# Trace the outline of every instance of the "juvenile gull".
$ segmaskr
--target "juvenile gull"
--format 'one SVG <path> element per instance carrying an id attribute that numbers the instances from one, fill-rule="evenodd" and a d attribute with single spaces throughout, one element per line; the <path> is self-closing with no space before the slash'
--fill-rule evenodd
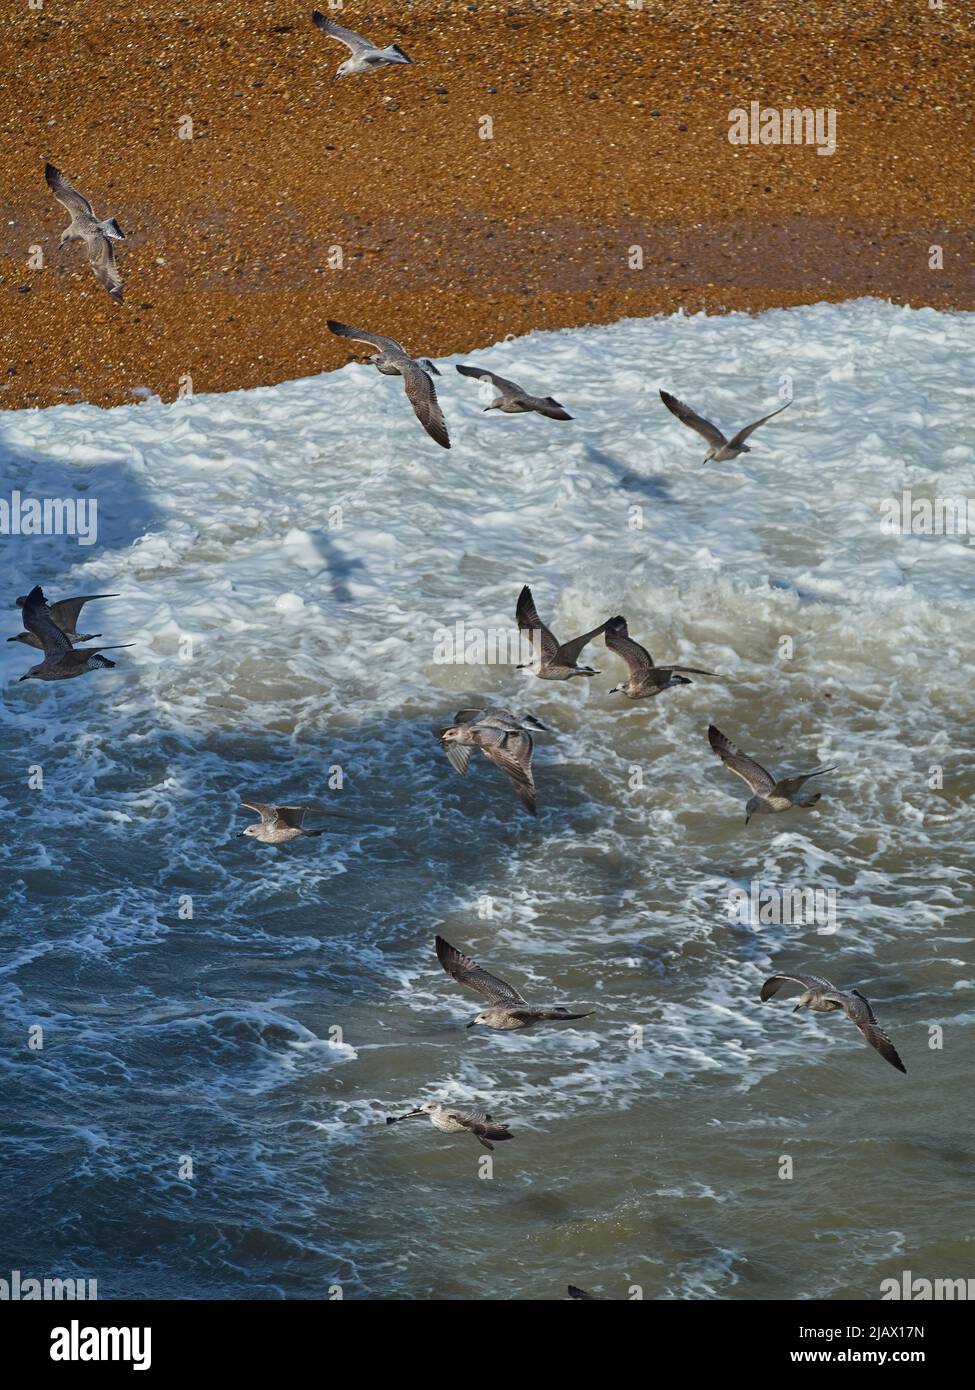
<path id="1" fill-rule="evenodd" d="M 60 246 L 69 241 L 84 241 L 90 265 L 95 277 L 117 303 L 122 304 L 124 283 L 117 269 L 112 241 L 124 239 L 124 234 L 115 218 L 100 220 L 94 216 L 92 205 L 78 192 L 55 166 L 47 162 L 45 169 L 45 179 L 56 199 L 70 214 L 69 226 L 61 233 Z"/>
<path id="2" fill-rule="evenodd" d="M 494 1145 L 491 1141 L 499 1142 L 513 1137 L 506 1127 L 494 1122 L 489 1114 L 481 1111 L 456 1109 L 436 1102 L 425 1102 L 418 1108 L 404 1115 L 396 1117 L 386 1116 L 386 1124 L 390 1125 L 410 1118 L 427 1115 L 438 1130 L 447 1133 L 467 1132 L 472 1134 L 484 1148 L 493 1151 Z"/>
<path id="3" fill-rule="evenodd" d="M 311 17 L 314 24 L 327 35 L 343 43 L 350 51 L 352 56 L 341 63 L 333 77 L 333 81 L 342 76 L 374 71 L 385 65 L 412 64 L 413 60 L 395 43 L 380 50 L 368 40 L 352 31 L 338 25 L 315 10 Z"/>
<path id="4" fill-rule="evenodd" d="M 495 409 L 508 413 L 523 413 L 534 412 L 556 420 L 570 420 L 574 418 L 552 397 L 540 398 L 529 394 L 516 384 L 484 369 L 465 365 L 457 365 L 456 370 L 463 375 L 490 382 L 501 394 L 484 408 L 485 412 Z"/>
<path id="5" fill-rule="evenodd" d="M 115 594 L 97 594 L 76 597 L 59 601 L 49 605 L 50 616 L 55 625 L 62 630 L 72 644 L 87 641 L 103 634 L 97 633 L 81 634 L 76 629 L 77 621 L 82 607 L 89 601 L 119 596 Z M 16 641 L 41 649 L 41 643 L 33 632 L 22 631 L 6 641 Z M 18 597 L 16 601 L 18 607 L 23 608 L 26 602 L 26 597 Z"/>
<path id="6" fill-rule="evenodd" d="M 868 1042 L 894 1067 L 906 1075 L 906 1069 L 890 1039 L 877 1022 L 869 1002 L 864 995 L 855 989 L 843 992 L 822 976 L 810 974 L 797 974 L 793 976 L 775 975 L 766 980 L 762 987 L 760 997 L 763 1003 L 776 994 L 783 983 L 797 983 L 804 989 L 792 1012 L 805 1008 L 818 1012 L 829 1012 L 840 1010 L 854 1023 Z"/>
<path id="7" fill-rule="evenodd" d="M 570 1013 L 563 1007 L 544 1008 L 530 1005 L 523 995 L 511 985 L 481 968 L 474 960 L 460 952 L 443 938 L 437 935 L 435 941 L 438 959 L 447 974 L 458 983 L 483 995 L 492 1001 L 492 1006 L 478 1014 L 466 1027 L 471 1028 L 478 1024 L 501 1030 L 523 1029 L 543 1020 L 568 1020 L 588 1017 L 591 1013 Z"/>
<path id="8" fill-rule="evenodd" d="M 415 359 L 409 356 L 401 344 L 390 338 L 349 327 L 334 320 L 327 320 L 327 327 L 332 333 L 378 349 L 368 358 L 383 375 L 399 375 L 403 377 L 406 394 L 419 421 L 430 436 L 444 448 L 451 448 L 444 418 L 437 398 L 431 374 L 441 375 L 430 359 Z"/>
<path id="9" fill-rule="evenodd" d="M 119 644 L 97 648 L 73 648 L 67 634 L 54 622 L 40 586 L 35 586 L 22 602 L 21 613 L 25 629 L 37 639 L 37 644 L 44 652 L 44 661 L 30 669 L 18 679 L 22 681 L 34 678 L 51 681 L 68 679 L 81 676 L 87 672 L 102 668 L 114 668 L 116 663 L 100 655 L 102 651 L 132 646 L 134 644 Z"/>
<path id="10" fill-rule="evenodd" d="M 534 650 L 534 660 L 530 663 L 518 665 L 516 669 L 530 669 L 539 679 L 566 680 L 576 676 L 593 676 L 600 673 L 593 668 L 577 666 L 578 656 L 587 644 L 607 628 L 606 622 L 594 629 L 561 645 L 551 631 L 540 622 L 529 585 L 525 585 L 520 592 L 516 608 L 516 619 L 519 630 L 529 634 Z"/>
<path id="11" fill-rule="evenodd" d="M 785 409 L 791 401 L 774 411 L 744 427 L 729 440 L 714 424 L 699 415 L 672 395 L 662 390 L 659 394 L 666 407 L 684 424 L 697 432 L 709 443 L 709 449 L 702 463 L 727 461 L 752 450 L 744 442 L 754 430 Z"/>
<path id="12" fill-rule="evenodd" d="M 777 780 L 759 764 L 739 751 L 735 744 L 713 725 L 709 725 L 708 736 L 711 747 L 729 769 L 745 781 L 753 793 L 746 804 L 746 826 L 753 815 L 786 811 L 794 806 L 807 808 L 816 804 L 823 793 L 803 793 L 802 788 L 809 779 L 836 770 L 835 766 L 820 768 L 811 772 Z"/>
<path id="13" fill-rule="evenodd" d="M 533 740 L 526 726 L 544 730 L 545 726 L 529 715 L 520 720 L 507 709 L 489 707 L 461 710 L 454 717 L 454 723 L 441 731 L 440 739 L 451 766 L 463 775 L 468 769 L 472 748 L 479 748 L 511 781 L 526 810 L 532 815 L 536 814 L 535 790 L 532 770 Z"/>
<path id="14" fill-rule="evenodd" d="M 247 826 L 237 837 L 252 837 L 264 843 L 278 844 L 288 842 L 301 837 L 314 837 L 322 835 L 326 827 L 310 830 L 302 828 L 302 822 L 308 808 L 291 806 L 279 806 L 263 803 L 241 801 L 242 805 L 259 813 L 260 821 Z"/>
<path id="15" fill-rule="evenodd" d="M 629 670 L 629 677 L 626 683 L 611 689 L 609 693 L 622 693 L 631 699 L 654 697 L 664 690 L 674 686 L 692 684 L 681 672 L 710 676 L 717 678 L 716 674 L 702 669 L 676 665 L 661 667 L 655 666 L 649 652 L 629 637 L 625 617 L 615 617 L 606 624 L 605 645 L 623 659 Z"/>

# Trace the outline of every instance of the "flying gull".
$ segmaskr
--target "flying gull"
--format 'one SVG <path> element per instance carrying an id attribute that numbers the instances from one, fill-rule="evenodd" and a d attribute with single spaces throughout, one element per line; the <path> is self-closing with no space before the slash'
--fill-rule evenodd
<path id="1" fill-rule="evenodd" d="M 627 683 L 613 688 L 609 693 L 622 693 L 631 699 L 654 697 L 664 690 L 672 687 L 693 683 L 680 672 L 717 677 L 714 673 L 702 669 L 683 666 L 655 666 L 649 652 L 629 637 L 625 617 L 615 617 L 606 624 L 605 645 L 623 659 L 629 670 Z"/>
<path id="2" fill-rule="evenodd" d="M 117 663 L 99 654 L 106 650 L 121 649 L 135 644 L 119 644 L 96 648 L 73 648 L 69 637 L 54 621 L 40 586 L 35 586 L 22 602 L 21 613 L 25 629 L 37 638 L 37 644 L 44 652 L 44 661 L 30 669 L 18 679 L 22 681 L 34 678 L 51 681 L 68 679 L 81 676 L 87 672 L 102 668 L 114 668 Z"/>
<path id="3" fill-rule="evenodd" d="M 492 1006 L 478 1014 L 466 1027 L 471 1028 L 478 1024 L 501 1030 L 523 1029 L 543 1020 L 569 1020 L 587 1017 L 589 1013 L 570 1013 L 563 1007 L 544 1008 L 530 1005 L 521 993 L 509 984 L 485 970 L 438 935 L 435 939 L 437 956 L 445 972 L 458 983 L 483 995 L 492 1001 Z"/>
<path id="4" fill-rule="evenodd" d="M 436 394 L 431 374 L 441 375 L 430 359 L 413 359 L 396 340 L 350 327 L 333 320 L 327 320 L 327 326 L 332 333 L 378 349 L 368 358 L 383 375 L 399 375 L 403 377 L 407 396 L 419 421 L 430 436 L 444 448 L 451 448 L 444 418 Z"/>
<path id="5" fill-rule="evenodd" d="M 484 369 L 465 365 L 457 365 L 456 370 L 463 375 L 490 382 L 501 394 L 485 407 L 485 412 L 494 409 L 509 413 L 538 413 L 550 418 L 560 420 L 570 420 L 574 418 L 552 397 L 540 398 L 529 394 L 516 384 Z"/>
<path id="6" fill-rule="evenodd" d="M 854 1023 L 868 1042 L 894 1067 L 906 1075 L 906 1069 L 890 1039 L 877 1022 L 869 1002 L 857 989 L 846 991 L 839 990 L 825 978 L 811 974 L 775 975 L 766 980 L 762 987 L 760 997 L 763 1003 L 776 994 L 783 983 L 795 983 L 802 986 L 803 991 L 792 1012 L 805 1008 L 818 1012 L 830 1012 L 840 1010 Z"/>
<path id="7" fill-rule="evenodd" d="M 522 664 L 515 669 L 528 669 L 541 679 L 566 680 L 576 676 L 593 676 L 600 673 L 593 668 L 577 666 L 577 659 L 584 647 L 608 627 L 606 623 L 562 645 L 551 631 L 540 622 L 530 588 L 526 584 L 520 592 L 516 609 L 516 619 L 519 630 L 528 633 L 534 648 L 534 661 Z"/>
<path id="8" fill-rule="evenodd" d="M 527 726 L 542 730 L 546 727 L 530 715 L 520 720 L 507 709 L 489 707 L 461 710 L 454 717 L 454 724 L 441 731 L 440 741 L 454 771 L 464 774 L 468 769 L 472 748 L 478 747 L 511 781 L 526 810 L 532 815 L 536 814 L 535 790 L 532 770 L 533 740 Z"/>
<path id="9" fill-rule="evenodd" d="M 303 807 L 281 806 L 257 802 L 241 802 L 242 805 L 258 813 L 261 820 L 247 826 L 237 837 L 252 837 L 264 843 L 281 844 L 302 837 L 316 837 L 324 833 L 325 827 L 312 830 L 302 829 L 302 823 L 307 809 Z"/>
<path id="10" fill-rule="evenodd" d="M 820 768 L 811 772 L 777 780 L 759 764 L 739 751 L 735 744 L 714 726 L 709 724 L 708 736 L 711 747 L 729 769 L 745 781 L 753 793 L 746 804 L 746 826 L 753 815 L 786 811 L 794 806 L 806 808 L 813 806 L 820 800 L 822 793 L 802 793 L 803 786 L 809 779 L 836 770 L 835 766 Z"/>
<path id="11" fill-rule="evenodd" d="M 60 246 L 69 241 L 84 241 L 90 265 L 97 280 L 108 292 L 115 302 L 122 304 L 124 283 L 115 263 L 113 241 L 124 239 L 124 234 L 115 218 L 100 220 L 94 216 L 92 205 L 79 193 L 56 167 L 47 162 L 45 169 L 45 179 L 56 199 L 70 214 L 69 226 L 61 233 Z"/>
<path id="12" fill-rule="evenodd" d="M 352 56 L 341 63 L 333 76 L 333 80 L 343 76 L 374 71 L 386 65 L 412 64 L 413 60 L 395 43 L 380 50 L 368 40 L 352 31 L 338 25 L 315 10 L 312 14 L 312 21 L 322 32 L 344 44 L 350 51 Z"/>
<path id="13" fill-rule="evenodd" d="M 88 641 L 103 634 L 98 633 L 82 634 L 77 631 L 76 627 L 81 608 L 89 601 L 119 596 L 115 593 L 80 596 L 59 601 L 49 605 L 49 610 L 52 621 L 65 635 L 72 644 Z M 20 642 L 41 649 L 41 643 L 33 632 L 23 631 L 6 640 Z M 26 602 L 26 597 L 17 597 L 17 607 L 23 608 Z"/>
<path id="14" fill-rule="evenodd" d="M 659 394 L 666 407 L 684 424 L 697 432 L 708 442 L 709 448 L 703 463 L 710 461 L 721 462 L 733 459 L 743 453 L 752 451 L 744 442 L 754 430 L 785 409 L 791 401 L 774 411 L 744 427 L 729 440 L 714 424 L 700 416 L 689 407 L 662 389 Z"/>
<path id="15" fill-rule="evenodd" d="M 455 1109 L 436 1102 L 424 1102 L 420 1107 L 402 1116 L 386 1116 L 386 1124 L 390 1125 L 410 1118 L 427 1115 L 438 1130 L 447 1133 L 470 1132 L 484 1148 L 493 1151 L 494 1145 L 491 1141 L 505 1141 L 513 1137 L 506 1127 L 494 1122 L 489 1114 L 483 1111 Z"/>

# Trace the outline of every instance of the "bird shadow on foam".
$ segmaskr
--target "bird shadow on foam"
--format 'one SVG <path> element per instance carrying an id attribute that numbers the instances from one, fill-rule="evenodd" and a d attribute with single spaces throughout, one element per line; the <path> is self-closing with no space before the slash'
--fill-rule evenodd
<path id="1" fill-rule="evenodd" d="M 635 474 L 626 465 L 603 450 L 587 443 L 585 448 L 588 459 L 592 462 L 607 469 L 617 481 L 621 488 L 640 493 L 661 502 L 671 503 L 670 488 L 668 483 L 658 478 Z"/>
<path id="2" fill-rule="evenodd" d="M 49 597 L 64 598 L 69 587 L 76 592 L 84 580 L 63 578 L 67 571 L 103 554 L 106 550 L 125 551 L 152 529 L 161 529 L 165 518 L 131 468 L 130 460 L 122 456 L 96 464 L 73 465 L 9 442 L 0 430 L 0 499 L 10 507 L 14 490 L 21 494 L 21 514 L 28 498 L 43 504 L 58 501 L 72 504 L 69 509 L 53 508 L 47 522 L 55 522 L 58 515 L 69 522 L 73 534 L 6 535 L 2 537 L 6 561 L 4 584 L 13 597 L 39 583 L 52 591 Z M 87 587 L 105 587 L 109 580 L 96 580 Z"/>
<path id="3" fill-rule="evenodd" d="M 357 572 L 366 570 L 364 562 L 358 558 L 347 554 L 330 535 L 327 531 L 319 529 L 310 533 L 312 542 L 326 568 L 333 598 L 339 603 L 352 603 L 352 595 L 347 583 L 348 578 Z"/>

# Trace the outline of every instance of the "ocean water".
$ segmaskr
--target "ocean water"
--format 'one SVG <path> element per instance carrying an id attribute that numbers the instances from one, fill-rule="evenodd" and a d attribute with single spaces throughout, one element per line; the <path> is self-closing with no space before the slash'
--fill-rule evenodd
<path id="1" fill-rule="evenodd" d="M 882 522 L 887 501 L 975 493 L 973 317 L 862 301 L 745 315 L 658 318 L 514 339 L 468 357 L 567 405 L 573 424 L 482 413 L 478 385 L 439 363 L 452 451 L 438 449 L 415 422 L 398 382 L 362 365 L 266 389 L 104 410 L 77 405 L 0 416 L 1 496 L 97 498 L 99 539 L 0 537 L 10 635 L 19 629 L 16 594 L 119 593 L 84 610 L 82 627 L 131 646 L 111 669 L 66 684 L 17 683 L 32 654 L 0 642 L 3 949 L 0 958 L 0 1274 L 96 1278 L 100 1298 L 554 1299 L 572 1282 L 612 1298 L 875 1299 L 886 1276 L 971 1277 L 973 1236 L 956 1218 L 972 1171 L 975 551 L 965 535 L 889 534 Z M 441 629 L 510 629 L 521 584 L 531 584 L 541 616 L 565 639 L 619 612 L 655 657 L 720 673 L 641 703 L 608 693 L 626 671 L 599 638 L 583 654 L 602 674 L 557 685 L 504 665 L 439 662 Z M 536 738 L 537 820 L 524 815 L 504 778 L 477 754 L 465 779 L 450 770 L 436 737 L 458 708 L 481 702 L 533 713 L 550 729 Z M 592 1018 L 519 1035 L 464 1028 L 480 1006 L 441 972 L 432 944 L 438 932 L 538 1000 L 593 1008 Z M 787 997 L 757 1002 L 764 977 L 804 966 L 867 994 L 909 1069 L 900 1076 L 839 1016 L 793 1015 Z M 743 822 L 747 789 L 709 751 L 709 721 L 775 771 L 835 764 L 817 808 Z M 417 1121 L 387 1129 L 383 1119 L 431 1098 L 486 1108 L 513 1130 L 485 1174 L 478 1144 Z M 736 462 L 702 468 L 704 446 L 660 405 L 663 386 L 731 430 L 795 397 Z M 732 895 L 755 885 L 835 893 L 835 928 L 742 920 Z M 329 833 L 279 850 L 237 838 L 250 797 L 307 804 Z"/>

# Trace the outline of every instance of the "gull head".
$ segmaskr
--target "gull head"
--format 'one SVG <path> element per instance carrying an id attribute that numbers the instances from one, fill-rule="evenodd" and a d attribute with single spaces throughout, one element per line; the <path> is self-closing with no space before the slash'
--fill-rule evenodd
<path id="1" fill-rule="evenodd" d="M 481 1024 L 486 1024 L 490 1021 L 487 1012 L 481 1012 L 469 1023 L 465 1026 L 469 1029 Z"/>
<path id="2" fill-rule="evenodd" d="M 238 834 L 238 838 L 253 836 L 257 834 L 260 828 L 260 823 L 255 823 L 248 826 Z"/>

